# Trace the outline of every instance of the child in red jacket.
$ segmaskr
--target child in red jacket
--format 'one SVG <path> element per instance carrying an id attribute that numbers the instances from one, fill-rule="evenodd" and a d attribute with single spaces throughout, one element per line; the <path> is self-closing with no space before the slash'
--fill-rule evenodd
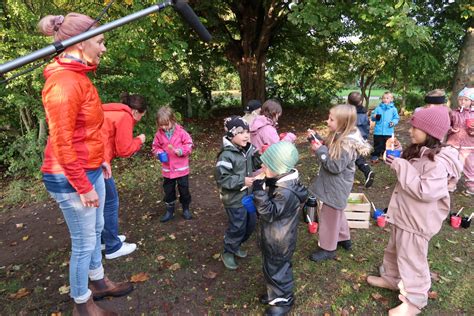
<path id="1" fill-rule="evenodd" d="M 183 218 L 189 221 L 192 217 L 189 207 L 191 200 L 191 196 L 189 190 L 189 182 L 188 178 L 189 172 L 189 157 L 192 151 L 193 144 L 190 136 L 181 125 L 177 124 L 175 115 L 173 111 L 170 107 L 166 106 L 159 109 L 157 113 L 156 119 L 158 130 L 155 135 L 152 147 L 152 152 L 162 163 L 163 186 L 165 193 L 164 199 L 166 206 L 166 212 L 160 219 L 161 222 L 166 222 L 174 218 L 174 214 L 176 198 L 176 184 L 180 195 L 179 199 L 183 209 Z"/>

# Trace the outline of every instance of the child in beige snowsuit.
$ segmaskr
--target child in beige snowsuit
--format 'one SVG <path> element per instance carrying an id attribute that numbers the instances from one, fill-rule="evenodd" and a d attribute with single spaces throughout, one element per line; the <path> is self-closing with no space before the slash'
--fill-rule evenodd
<path id="1" fill-rule="evenodd" d="M 431 284 L 430 273 L 428 263 L 428 245 L 431 238 L 438 233 L 450 209 L 450 198 L 448 190 L 448 180 L 457 181 L 462 168 L 458 153 L 454 148 L 440 144 L 451 126 L 447 107 L 436 106 L 422 109 L 416 112 L 411 120 L 410 136 L 412 144 L 404 151 L 401 158 L 387 157 L 386 162 L 396 173 L 398 180 L 390 201 L 387 214 L 387 220 L 391 225 L 391 235 L 384 253 L 383 263 L 380 269 L 381 277 L 369 276 L 367 280 L 371 285 L 400 291 L 399 298 L 403 303 L 390 310 L 388 315 L 416 315 L 428 303 L 428 294 Z"/>

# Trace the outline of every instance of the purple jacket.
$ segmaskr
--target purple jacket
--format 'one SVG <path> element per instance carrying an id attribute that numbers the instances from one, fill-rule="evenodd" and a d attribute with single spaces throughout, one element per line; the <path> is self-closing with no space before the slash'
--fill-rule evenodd
<path id="1" fill-rule="evenodd" d="M 288 133 L 281 139 L 276 129 L 275 124 L 272 120 L 263 115 L 258 115 L 252 122 L 250 125 L 250 129 L 251 143 L 255 146 L 258 151 L 261 151 L 262 146 L 266 144 L 271 145 L 280 141 L 280 140 L 285 141 L 292 142 L 292 143 L 296 140 L 296 136 L 292 133 Z"/>
<path id="2" fill-rule="evenodd" d="M 160 128 L 155 135 L 152 147 L 152 151 L 155 156 L 160 153 L 165 152 L 167 153 L 169 158 L 167 162 L 162 163 L 162 175 L 166 178 L 172 179 L 188 175 L 189 173 L 189 160 L 188 158 L 192 151 L 193 144 L 190 135 L 185 131 L 183 127 L 178 124 L 175 124 L 173 135 L 168 139 L 164 131 Z M 176 149 L 180 149 L 182 153 L 179 157 L 175 152 Z M 172 149 L 168 146 L 172 144 Z"/>

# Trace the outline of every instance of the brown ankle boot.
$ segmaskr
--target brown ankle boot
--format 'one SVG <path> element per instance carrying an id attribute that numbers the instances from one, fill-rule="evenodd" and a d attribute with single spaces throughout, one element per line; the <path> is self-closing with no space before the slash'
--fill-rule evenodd
<path id="1" fill-rule="evenodd" d="M 123 296 L 129 293 L 133 290 L 133 285 L 129 282 L 124 282 L 116 283 L 111 281 L 106 277 L 102 278 L 104 279 L 89 282 L 89 287 L 92 292 L 93 298 L 97 300 L 101 299 L 108 296 L 117 297 Z"/>
<path id="2" fill-rule="evenodd" d="M 94 302 L 92 296 L 91 296 L 86 303 L 79 304 L 75 303 L 74 306 L 73 312 L 73 316 L 118 316 L 118 314 L 114 312 L 102 309 L 97 305 Z"/>

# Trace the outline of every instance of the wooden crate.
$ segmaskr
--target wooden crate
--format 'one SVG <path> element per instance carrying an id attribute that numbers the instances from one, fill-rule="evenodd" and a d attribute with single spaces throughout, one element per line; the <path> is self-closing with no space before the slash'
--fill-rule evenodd
<path id="1" fill-rule="evenodd" d="M 350 228 L 357 228 L 368 229 L 370 224 L 370 216 L 371 206 L 370 202 L 367 198 L 364 193 L 351 193 L 348 200 L 349 202 L 344 210 Z M 354 201 L 359 201 L 358 203 L 354 203 Z"/>

